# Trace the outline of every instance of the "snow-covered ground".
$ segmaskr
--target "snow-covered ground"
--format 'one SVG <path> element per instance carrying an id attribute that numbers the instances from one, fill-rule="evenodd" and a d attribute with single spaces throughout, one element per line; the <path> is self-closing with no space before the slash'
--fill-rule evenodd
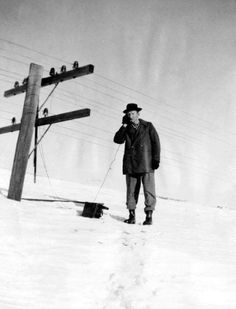
<path id="1" fill-rule="evenodd" d="M 42 179 L 36 184 L 32 184 L 32 179 L 26 179 L 23 197 L 35 199 L 16 202 L 6 198 L 9 178 L 7 171 L 1 170 L 0 186 L 1 190 L 0 199 L 0 309 L 20 308 L 25 309 L 81 309 L 114 309 L 118 308 L 133 309 L 235 309 L 236 302 L 236 211 L 217 207 L 209 207 L 178 201 L 158 199 L 157 210 L 154 215 L 154 226 L 143 226 L 142 222 L 144 218 L 142 198 L 139 203 L 136 226 L 122 223 L 127 214 L 124 203 L 124 193 L 102 189 L 97 202 L 103 202 L 108 208 L 101 219 L 91 219 L 80 216 L 84 205 L 78 202 L 40 201 L 36 199 L 66 198 L 74 200 L 92 202 L 98 187 L 84 186 L 74 183 L 66 183 Z"/>

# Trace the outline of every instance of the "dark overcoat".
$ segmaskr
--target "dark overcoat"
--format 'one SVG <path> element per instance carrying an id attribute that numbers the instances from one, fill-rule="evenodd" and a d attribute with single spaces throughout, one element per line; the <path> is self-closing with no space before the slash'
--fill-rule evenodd
<path id="1" fill-rule="evenodd" d="M 125 127 L 123 125 L 115 134 L 114 138 L 114 142 L 118 144 L 123 144 L 125 141 L 125 147 L 123 159 L 123 174 L 133 174 L 142 173 L 153 172 L 153 160 L 160 161 L 160 141 L 157 132 L 152 123 L 139 119 L 140 123 L 134 138 L 132 138 L 131 129 L 132 131 L 132 123 Z"/>

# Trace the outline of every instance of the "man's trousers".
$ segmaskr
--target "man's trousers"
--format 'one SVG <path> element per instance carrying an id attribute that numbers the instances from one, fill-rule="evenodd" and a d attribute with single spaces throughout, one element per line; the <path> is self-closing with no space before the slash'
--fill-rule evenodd
<path id="1" fill-rule="evenodd" d="M 145 201 L 144 202 L 145 206 L 144 211 L 154 210 L 155 208 L 156 203 L 155 182 L 154 173 L 141 173 L 143 174 L 126 175 L 127 197 L 126 204 L 128 209 L 131 210 L 135 209 L 138 202 L 138 200 L 141 184 L 142 182 L 143 187 L 144 197 Z"/>

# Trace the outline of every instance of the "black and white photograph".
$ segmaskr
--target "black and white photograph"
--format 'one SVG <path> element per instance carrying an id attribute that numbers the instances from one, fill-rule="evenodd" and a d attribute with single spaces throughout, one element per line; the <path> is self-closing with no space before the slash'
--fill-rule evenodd
<path id="1" fill-rule="evenodd" d="M 0 309 L 236 309 L 236 63 L 236 0 L 0 0 L 0 209 Z"/>

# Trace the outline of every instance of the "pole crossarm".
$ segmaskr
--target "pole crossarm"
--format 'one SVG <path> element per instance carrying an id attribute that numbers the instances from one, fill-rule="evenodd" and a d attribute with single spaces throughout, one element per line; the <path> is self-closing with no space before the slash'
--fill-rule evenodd
<path id="1" fill-rule="evenodd" d="M 51 124 L 61 122 L 85 117 L 90 116 L 90 109 L 86 108 L 84 109 L 82 109 L 70 112 L 59 114 L 47 117 L 39 118 L 36 122 L 35 126 L 39 126 Z"/>
<path id="2" fill-rule="evenodd" d="M 90 116 L 90 109 L 86 108 L 84 109 L 76 110 L 71 112 L 63 113 L 47 117 L 39 118 L 37 119 L 35 123 L 35 127 L 40 126 L 56 123 L 85 117 Z M 0 134 L 8 133 L 10 132 L 19 131 L 21 126 L 21 124 L 19 123 L 17 124 L 16 124 L 0 128 Z"/>
<path id="3" fill-rule="evenodd" d="M 19 123 L 13 125 L 7 126 L 0 128 L 0 134 L 8 133 L 10 132 L 19 131 L 20 129 L 21 124 Z"/>
<path id="4" fill-rule="evenodd" d="M 47 86 L 68 80 L 76 78 L 81 76 L 90 74 L 94 72 L 94 66 L 91 64 L 81 67 L 68 71 L 66 71 L 56 75 L 43 78 L 42 77 L 41 83 L 41 87 L 43 87 Z M 20 86 L 11 89 L 4 92 L 4 97 L 8 97 L 20 94 L 25 92 L 27 88 L 27 83 Z"/>

